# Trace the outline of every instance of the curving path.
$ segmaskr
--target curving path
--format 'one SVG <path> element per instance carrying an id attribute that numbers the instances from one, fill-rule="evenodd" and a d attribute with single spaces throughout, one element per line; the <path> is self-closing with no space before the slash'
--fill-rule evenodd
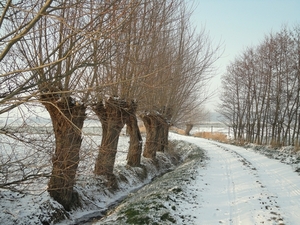
<path id="1" fill-rule="evenodd" d="M 194 201 L 199 204 L 185 204 L 181 206 L 182 214 L 193 214 L 194 218 L 195 224 L 203 224 L 207 225 L 212 224 L 282 224 L 289 225 L 300 224 L 300 176 L 289 166 L 267 157 L 241 147 L 223 144 L 203 139 L 178 136 L 172 133 L 171 137 L 177 139 L 182 139 L 195 144 L 206 150 L 209 159 L 206 168 L 199 168 L 197 177 L 190 186 L 190 194 L 194 195 Z"/>

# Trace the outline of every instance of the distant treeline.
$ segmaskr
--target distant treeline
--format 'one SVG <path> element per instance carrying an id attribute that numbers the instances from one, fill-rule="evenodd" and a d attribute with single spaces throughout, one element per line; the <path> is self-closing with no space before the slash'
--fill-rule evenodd
<path id="1" fill-rule="evenodd" d="M 228 125 L 233 128 L 235 140 L 245 141 L 259 144 L 286 145 L 293 145 L 298 146 L 300 142 L 300 47 L 300 26 L 296 26 L 295 28 L 291 29 L 284 27 L 281 31 L 267 35 L 263 41 L 257 46 L 249 48 L 240 54 L 227 68 L 227 72 L 223 75 L 222 80 L 223 90 L 221 96 L 221 101 L 220 112 L 226 119 Z"/>

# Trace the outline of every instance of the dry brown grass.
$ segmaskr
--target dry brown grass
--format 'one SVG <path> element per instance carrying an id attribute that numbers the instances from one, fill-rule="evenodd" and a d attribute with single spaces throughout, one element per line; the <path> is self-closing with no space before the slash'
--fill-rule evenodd
<path id="1" fill-rule="evenodd" d="M 199 132 L 194 134 L 195 137 L 202 137 L 200 138 L 210 139 L 222 142 L 228 142 L 227 135 L 224 134 L 220 132 Z"/>
<path id="2" fill-rule="evenodd" d="M 185 135 L 185 131 L 176 127 L 172 126 L 171 128 L 170 126 L 170 131 L 172 131 L 181 135 Z"/>
<path id="3" fill-rule="evenodd" d="M 280 142 L 279 144 L 277 140 L 271 140 L 270 144 L 272 148 L 278 148 L 282 146 L 282 145 Z"/>
<path id="4" fill-rule="evenodd" d="M 185 135 L 185 131 L 183 130 L 172 126 L 171 128 L 170 126 L 170 131 L 172 131 L 179 134 L 184 135 Z M 146 129 L 144 125 L 145 124 L 140 124 L 139 127 L 139 129 L 142 134 L 146 134 Z"/>

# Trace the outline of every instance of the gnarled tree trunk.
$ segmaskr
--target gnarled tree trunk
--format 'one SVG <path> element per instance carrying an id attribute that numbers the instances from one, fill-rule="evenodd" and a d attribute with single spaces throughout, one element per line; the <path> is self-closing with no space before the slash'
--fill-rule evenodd
<path id="1" fill-rule="evenodd" d="M 126 123 L 127 127 L 127 131 L 130 136 L 130 143 L 127 158 L 127 165 L 134 167 L 140 166 L 142 149 L 142 139 L 137 120 L 136 116 L 136 112 L 137 106 L 135 102 L 131 102 L 131 104 L 129 107 Z"/>
<path id="2" fill-rule="evenodd" d="M 141 117 L 146 129 L 146 138 L 143 155 L 146 158 L 155 159 L 156 155 L 156 152 L 158 148 L 158 128 L 159 124 L 157 120 L 154 115 L 148 115 L 144 114 L 146 115 L 141 115 Z"/>
<path id="3" fill-rule="evenodd" d="M 169 129 L 169 125 L 167 121 L 162 118 L 160 120 L 160 124 L 162 124 L 158 127 L 160 127 L 159 137 L 160 141 L 160 145 L 158 149 L 158 151 L 163 152 L 165 152 L 168 148 L 168 139 Z"/>
<path id="4" fill-rule="evenodd" d="M 150 114 L 146 115 L 141 115 L 141 117 L 144 123 L 146 130 L 147 133 L 143 156 L 147 158 L 155 159 L 156 155 L 156 152 L 159 151 L 164 152 L 168 145 L 168 137 L 169 125 L 165 119 L 162 116 L 158 115 L 153 115 Z"/>
<path id="5" fill-rule="evenodd" d="M 104 175 L 108 180 L 107 185 L 111 187 L 116 187 L 115 177 L 113 173 L 114 164 L 117 151 L 118 142 L 120 133 L 125 124 L 125 113 L 124 109 L 126 106 L 126 102 L 117 99 L 109 98 L 104 104 L 101 102 L 96 105 L 93 109 L 99 118 L 102 125 L 103 131 L 102 136 L 102 140 L 101 144 L 99 148 L 99 153 L 96 162 L 95 167 L 95 171 L 94 171 L 96 175 Z"/>
<path id="6" fill-rule="evenodd" d="M 192 131 L 193 125 L 193 124 L 188 123 L 187 125 L 186 123 L 185 135 L 188 135 L 189 137 L 190 133 L 191 129 Z"/>
<path id="7" fill-rule="evenodd" d="M 52 100 L 54 99 L 42 99 L 43 104 L 49 113 L 52 121 L 55 138 L 55 142 L 56 146 L 52 161 L 53 166 L 52 173 L 48 186 L 48 191 L 51 197 L 63 205 L 66 210 L 70 210 L 74 207 L 80 205 L 77 193 L 73 190 L 77 168 L 79 163 L 79 154 L 82 141 L 81 132 L 86 115 L 85 113 L 86 107 L 81 104 L 75 104 L 70 96 L 57 101 Z"/>
<path id="8" fill-rule="evenodd" d="M 162 115 L 158 117 L 157 118 L 160 124 L 159 128 L 160 128 L 161 131 L 159 133 L 160 145 L 158 149 L 158 151 L 164 152 L 164 151 L 168 149 L 168 140 L 169 128 L 171 123 L 172 113 L 172 109 L 168 107 L 162 107 L 161 111 L 162 113 Z"/>

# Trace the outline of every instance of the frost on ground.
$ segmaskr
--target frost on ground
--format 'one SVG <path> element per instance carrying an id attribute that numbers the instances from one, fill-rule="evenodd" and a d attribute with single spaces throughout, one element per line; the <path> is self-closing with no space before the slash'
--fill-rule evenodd
<path id="1" fill-rule="evenodd" d="M 192 208 L 188 206 L 180 209 L 187 215 L 196 215 L 193 224 L 255 224 L 266 224 L 289 225 L 298 224 L 300 220 L 300 177 L 295 168 L 299 168 L 299 152 L 296 152 L 290 148 L 272 149 L 265 147 L 260 147 L 262 151 L 258 151 L 256 146 L 249 148 L 219 143 L 207 140 L 187 137 L 183 139 L 195 144 L 205 150 L 209 159 L 205 168 L 198 170 L 198 175 L 194 184 L 199 191 L 194 193 L 201 206 L 197 209 L 197 213 L 193 213 Z M 268 158 L 263 154 L 268 151 Z M 174 135 L 176 139 L 180 137 Z"/>
<path id="2" fill-rule="evenodd" d="M 268 157 L 269 158 L 277 160 L 285 164 L 291 165 L 293 169 L 300 174 L 300 150 L 297 149 L 293 146 L 287 146 L 275 149 L 269 146 L 261 146 L 250 144 L 245 146 L 245 147 L 253 150 L 258 153 L 262 154 Z"/>
<path id="3" fill-rule="evenodd" d="M 135 193 L 127 197 L 117 208 L 112 211 L 112 214 L 104 218 L 100 221 L 90 224 L 117 224 L 150 224 L 154 225 L 165 224 L 192 224 L 193 219 L 193 213 L 191 213 L 189 217 L 182 213 L 181 209 L 184 205 L 188 205 L 196 211 L 200 205 L 193 194 L 195 191 L 194 180 L 196 179 L 198 167 L 204 167 L 206 160 L 204 152 L 200 148 L 195 145 L 188 144 L 188 147 L 192 149 L 183 163 L 174 170 L 156 179 L 148 185 L 139 190 Z M 177 146 L 186 149 L 187 143 L 182 142 L 178 142 Z"/>
<path id="4" fill-rule="evenodd" d="M 128 138 L 123 136 L 118 147 L 115 171 L 119 184 L 119 190 L 111 191 L 105 188 L 103 178 L 95 177 L 92 173 L 100 138 L 86 139 L 84 144 L 75 188 L 81 197 L 82 201 L 82 207 L 71 212 L 65 212 L 60 205 L 51 199 L 46 191 L 47 179 L 43 178 L 30 186 L 30 190 L 38 189 L 40 192 L 13 191 L 0 188 L 0 224 L 82 224 L 94 217 L 98 218 L 89 224 L 198 224 L 282 224 L 297 224 L 300 219 L 300 181 L 299 177 L 300 159 L 299 152 L 295 152 L 291 146 L 279 149 L 250 145 L 245 147 L 234 146 L 203 139 L 183 136 L 170 133 L 173 145 L 174 152 L 158 153 L 156 162 L 142 158 L 142 167 L 134 168 L 126 167 L 126 157 L 128 145 Z M 108 210 L 110 215 L 105 215 Z M 103 217 L 100 222 L 98 217 Z M 181 162 L 180 166 L 176 165 Z"/>
<path id="5" fill-rule="evenodd" d="M 192 150 L 189 144 L 175 144 L 174 150 L 167 153 L 157 153 L 157 160 L 154 162 L 146 158 L 142 158 L 142 166 L 133 168 L 126 166 L 126 160 L 129 138 L 125 136 L 121 136 L 119 143 L 114 172 L 117 178 L 119 189 L 114 191 L 108 189 L 104 186 L 105 181 L 103 177 L 97 177 L 93 175 L 93 171 L 94 165 L 98 152 L 97 146 L 100 144 L 101 138 L 97 137 L 91 137 L 84 139 L 83 148 L 81 155 L 82 160 L 79 164 L 77 182 L 75 188 L 81 199 L 82 207 L 67 213 L 61 206 L 51 198 L 46 190 L 48 178 L 45 177 L 31 182 L 30 186 L 15 185 L 14 190 L 4 189 L 0 189 L 0 224 L 8 225 L 13 224 L 23 225 L 38 224 L 77 224 L 95 217 L 101 217 L 113 205 L 124 198 L 133 191 L 152 181 L 152 179 L 174 169 Z M 48 154 L 41 158 L 39 154 L 39 161 L 47 164 L 51 159 Z"/>
<path id="6" fill-rule="evenodd" d="M 272 160 L 256 151 L 258 147 L 248 148 L 225 144 L 198 138 L 179 136 L 171 133 L 172 139 L 181 139 L 194 144 L 197 153 L 190 157 L 180 166 L 173 171 L 157 179 L 126 199 L 103 219 L 89 224 L 99 225 L 104 224 L 157 224 L 204 225 L 227 224 L 265 224 L 290 225 L 297 224 L 300 219 L 300 177 L 295 171 L 296 159 L 292 165 L 290 160 L 284 159 L 287 155 L 281 153 L 289 150 L 284 149 L 276 150 L 262 150 L 262 154 L 266 151 L 273 155 Z M 202 155 L 204 150 L 207 159 L 203 161 L 197 154 Z M 292 152 L 293 158 L 297 159 L 297 152 Z"/>

